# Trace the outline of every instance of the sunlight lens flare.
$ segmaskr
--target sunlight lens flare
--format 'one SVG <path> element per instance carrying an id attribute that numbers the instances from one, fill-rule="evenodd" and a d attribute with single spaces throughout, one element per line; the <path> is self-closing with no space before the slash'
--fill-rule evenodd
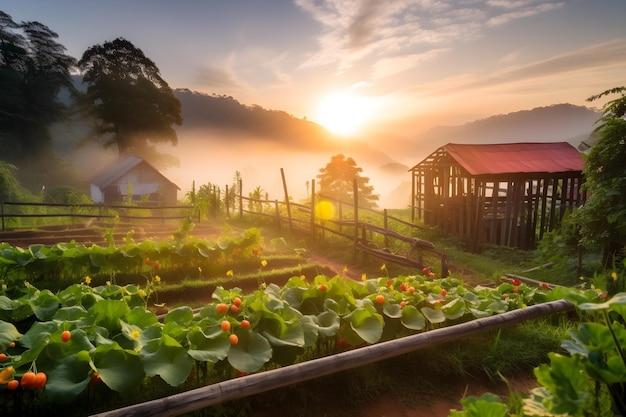
<path id="1" fill-rule="evenodd" d="M 333 218 L 335 212 L 334 207 L 332 203 L 327 201 L 322 201 L 317 203 L 315 209 L 315 213 L 316 217 L 322 220 L 329 220 Z"/>
<path id="2" fill-rule="evenodd" d="M 319 101 L 317 112 L 317 119 L 319 123 L 335 134 L 342 136 L 351 136 L 357 134 L 362 127 L 369 119 L 374 112 L 373 100 L 369 98 L 361 97 L 348 93 L 333 93 L 325 96 Z"/>

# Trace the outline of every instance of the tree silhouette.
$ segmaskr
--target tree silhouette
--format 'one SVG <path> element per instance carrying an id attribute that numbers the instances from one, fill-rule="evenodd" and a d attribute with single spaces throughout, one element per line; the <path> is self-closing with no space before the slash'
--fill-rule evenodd
<path id="1" fill-rule="evenodd" d="M 358 202 L 360 206 L 371 208 L 377 206 L 376 202 L 380 196 L 373 194 L 373 186 L 368 185 L 370 178 L 361 176 L 363 169 L 357 166 L 356 162 L 350 157 L 346 158 L 342 153 L 331 157 L 331 161 L 325 167 L 321 169 L 317 177 L 320 181 L 320 188 L 319 195 L 329 197 L 347 203 L 352 204 L 354 200 L 354 181 L 356 178 L 358 195 Z"/>
<path id="2" fill-rule="evenodd" d="M 82 71 L 87 88 L 85 104 L 85 111 L 95 119 L 92 137 L 102 141 L 105 148 L 116 147 L 119 154 L 138 153 L 147 148 L 149 143 L 155 144 L 168 142 L 177 145 L 177 134 L 173 127 L 182 123 L 180 103 L 167 83 L 161 76 L 158 68 L 154 62 L 145 56 L 143 52 L 129 41 L 122 38 L 118 38 L 100 45 L 94 45 L 85 52 L 78 64 Z"/>
<path id="3" fill-rule="evenodd" d="M 45 171 L 44 162 L 52 171 L 56 165 L 50 163 L 51 139 L 48 129 L 51 125 L 62 120 L 67 116 L 66 107 L 59 99 L 59 93 L 64 89 L 74 92 L 70 71 L 75 67 L 75 60 L 64 53 L 66 48 L 57 42 L 58 35 L 46 26 L 38 22 L 15 23 L 9 15 L 0 10 L 0 151 L 3 160 L 11 162 L 23 172 Z"/>
<path id="4" fill-rule="evenodd" d="M 589 152 L 584 171 L 585 179 L 585 188 L 589 194 L 589 198 L 581 208 L 576 211 L 575 216 L 580 226 L 580 237 L 584 245 L 588 246 L 597 244 L 601 246 L 604 254 L 603 259 L 606 267 L 611 269 L 615 254 L 623 259 L 626 242 L 626 171 L 624 164 L 626 157 L 626 87 L 617 87 L 591 97 L 586 101 L 594 101 L 605 96 L 616 94 L 621 94 L 618 98 L 610 101 L 604 105 L 602 117 L 596 122 L 597 126 L 593 133 L 597 140 Z"/>

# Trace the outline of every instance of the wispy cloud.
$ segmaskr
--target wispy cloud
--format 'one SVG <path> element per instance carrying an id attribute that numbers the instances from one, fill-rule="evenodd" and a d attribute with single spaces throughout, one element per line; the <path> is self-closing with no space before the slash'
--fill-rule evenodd
<path id="1" fill-rule="evenodd" d="M 502 88 L 502 86 L 523 83 L 532 83 L 551 82 L 557 77 L 563 77 L 567 75 L 623 68 L 626 58 L 626 39 L 616 39 L 611 41 L 596 44 L 557 55 L 547 59 L 522 66 L 510 67 L 473 80 L 466 79 L 452 83 L 443 79 L 442 84 L 454 85 L 455 92 L 469 91 L 486 87 L 493 88 Z M 436 94 L 444 93 L 440 89 Z"/>
<path id="2" fill-rule="evenodd" d="M 216 88 L 220 89 L 238 87 L 239 85 L 233 74 L 223 68 L 211 67 L 204 67 L 197 70 L 195 75 L 195 79 L 197 83 L 203 86 L 211 88 Z"/>
<path id="3" fill-rule="evenodd" d="M 452 46 L 461 39 L 466 40 L 481 36 L 487 26 L 503 25 L 514 20 L 547 12 L 563 6 L 565 2 L 557 2 L 545 0 L 473 0 L 451 1 L 421 0 L 390 0 L 386 1 L 372 0 L 295 0 L 296 4 L 322 26 L 317 39 L 319 47 L 301 66 L 308 67 L 335 65 L 340 73 L 362 62 L 377 61 L 372 66 L 372 77 L 379 77 L 400 72 L 391 70 L 391 64 L 398 63 L 403 70 L 419 64 L 436 53 Z"/>

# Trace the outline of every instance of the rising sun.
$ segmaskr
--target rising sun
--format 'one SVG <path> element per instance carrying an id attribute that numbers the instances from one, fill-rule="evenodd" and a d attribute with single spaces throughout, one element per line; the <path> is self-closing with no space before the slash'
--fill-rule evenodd
<path id="1" fill-rule="evenodd" d="M 371 99 L 360 97 L 350 93 L 332 93 L 325 96 L 319 101 L 317 111 L 317 121 L 331 132 L 337 135 L 347 137 L 356 135 L 371 116 L 373 111 L 373 107 Z"/>

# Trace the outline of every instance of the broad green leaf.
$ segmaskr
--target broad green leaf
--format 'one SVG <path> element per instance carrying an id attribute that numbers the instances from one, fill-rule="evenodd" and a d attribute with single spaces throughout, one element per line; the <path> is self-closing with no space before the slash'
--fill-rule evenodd
<path id="1" fill-rule="evenodd" d="M 331 337 L 335 336 L 340 326 L 340 320 L 339 316 L 335 312 L 331 310 L 327 310 L 317 315 L 317 320 L 319 327 L 319 334 L 326 337 Z"/>
<path id="2" fill-rule="evenodd" d="M 106 299 L 96 304 L 88 310 L 91 316 L 92 323 L 106 328 L 112 334 L 118 333 L 121 329 L 120 319 L 130 312 L 130 309 L 124 301 L 120 300 L 114 300 Z"/>
<path id="3" fill-rule="evenodd" d="M 500 399 L 497 395 L 490 393 L 485 393 L 479 397 L 469 396 L 460 400 L 461 405 L 463 405 L 463 412 L 459 412 L 455 410 L 450 411 L 449 417 L 504 417 L 508 416 L 508 407 Z"/>
<path id="4" fill-rule="evenodd" d="M 423 314 L 419 312 L 415 306 L 411 305 L 406 305 L 402 310 L 402 314 L 401 323 L 407 328 L 413 330 L 422 330 L 425 326 L 426 323 Z"/>
<path id="5" fill-rule="evenodd" d="M 400 305 L 396 303 L 385 303 L 385 304 L 383 308 L 383 312 L 387 317 L 394 318 L 400 318 L 402 315 L 402 309 Z"/>
<path id="6" fill-rule="evenodd" d="M 96 349 L 93 356 L 93 363 L 103 382 L 111 389 L 118 392 L 123 392 L 135 388 L 140 385 L 144 378 L 145 374 L 140 357 L 135 352 L 123 349 L 115 343 L 99 345 Z"/>
<path id="7" fill-rule="evenodd" d="M 39 292 L 37 297 L 30 302 L 36 317 L 41 321 L 46 321 L 52 319 L 52 318 L 60 306 L 60 299 L 48 290 L 43 290 Z"/>
<path id="8" fill-rule="evenodd" d="M 353 312 L 350 322 L 350 327 L 367 343 L 373 344 L 379 341 L 383 333 L 384 319 L 379 314 L 373 313 L 364 308 L 359 308 Z"/>
<path id="9" fill-rule="evenodd" d="M 192 322 L 194 318 L 194 314 L 191 308 L 187 306 L 182 306 L 169 311 L 162 322 L 167 323 L 176 323 L 187 326 Z"/>
<path id="10" fill-rule="evenodd" d="M 206 362 L 215 363 L 227 357 L 230 347 L 230 343 L 228 337 L 228 333 L 224 332 L 219 329 L 219 333 L 211 334 L 204 333 L 200 327 L 196 326 L 189 330 L 187 334 L 187 340 L 189 344 L 188 354 L 194 359 L 199 361 Z"/>
<path id="11" fill-rule="evenodd" d="M 90 356 L 76 353 L 68 356 L 62 356 L 53 367 L 47 370 L 46 396 L 54 401 L 69 402 L 74 399 L 85 390 L 90 380 L 90 373 L 91 369 L 89 361 L 83 360 Z"/>
<path id="12" fill-rule="evenodd" d="M 193 359 L 187 354 L 187 350 L 173 338 L 164 333 L 161 338 L 149 342 L 140 353 L 143 361 L 145 371 L 148 376 L 160 376 L 165 382 L 174 387 L 182 384 L 188 377 L 193 367 Z"/>
<path id="13" fill-rule="evenodd" d="M 441 312 L 442 310 L 447 320 L 454 320 L 459 318 L 463 316 L 466 311 L 465 304 L 462 298 L 456 298 L 448 303 L 442 306 Z"/>
<path id="14" fill-rule="evenodd" d="M 239 341 L 237 345 L 231 347 L 228 354 L 228 362 L 236 369 L 242 372 L 249 373 L 256 372 L 266 363 L 272 358 L 272 349 L 269 342 L 260 334 L 244 330 L 240 330 L 234 333 L 238 335 Z"/>
<path id="15" fill-rule="evenodd" d="M 420 310 L 427 320 L 432 323 L 441 323 L 445 322 L 446 318 L 444 313 L 440 310 L 436 310 L 429 307 L 424 307 Z"/>
<path id="16" fill-rule="evenodd" d="M 15 341 L 22 336 L 15 326 L 11 323 L 6 322 L 0 320 L 0 350 L 4 351 L 8 347 L 10 343 Z"/>

